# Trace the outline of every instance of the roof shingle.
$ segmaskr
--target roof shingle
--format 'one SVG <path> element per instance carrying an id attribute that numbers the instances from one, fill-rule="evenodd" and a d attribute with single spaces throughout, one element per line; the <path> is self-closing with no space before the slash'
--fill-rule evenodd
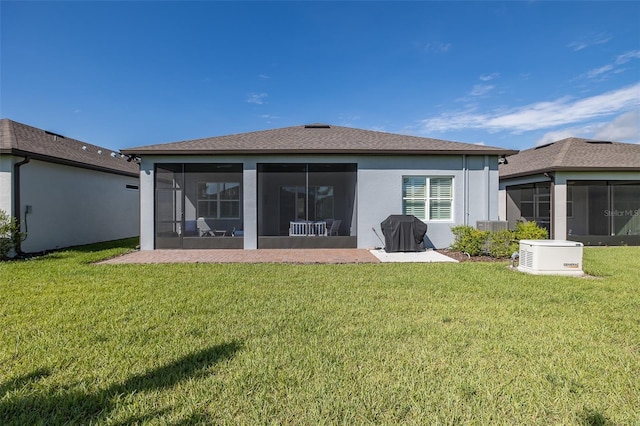
<path id="1" fill-rule="evenodd" d="M 593 170 L 640 170 L 640 144 L 635 144 L 592 140 L 572 137 L 538 147 L 522 151 L 518 154 L 507 157 L 507 164 L 500 165 L 499 172 L 501 179 L 562 170 L 586 171 Z"/>
<path id="2" fill-rule="evenodd" d="M 314 124 L 315 125 L 296 126 L 260 131 L 153 145 L 124 149 L 123 153 L 136 155 L 153 154 L 283 154 L 288 153 L 321 154 L 457 154 L 484 155 L 508 155 L 516 153 L 517 151 L 487 146 L 396 134 L 338 126 Z"/>
<path id="3" fill-rule="evenodd" d="M 27 155 L 39 159 L 66 164 L 74 166 L 134 176 L 139 175 L 139 167 L 137 163 L 128 161 L 117 153 L 108 149 L 46 131 L 7 119 L 0 119 L 0 153 L 23 156 Z"/>

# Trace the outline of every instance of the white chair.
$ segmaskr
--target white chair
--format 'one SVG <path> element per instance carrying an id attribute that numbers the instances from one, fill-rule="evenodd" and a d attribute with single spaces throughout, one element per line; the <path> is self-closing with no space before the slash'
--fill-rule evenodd
<path id="1" fill-rule="evenodd" d="M 304 222 L 300 222 L 290 221 L 289 236 L 304 236 L 308 235 L 308 223 Z"/>
<path id="2" fill-rule="evenodd" d="M 318 221 L 313 224 L 313 234 L 319 236 L 327 236 L 327 223 L 323 221 Z"/>

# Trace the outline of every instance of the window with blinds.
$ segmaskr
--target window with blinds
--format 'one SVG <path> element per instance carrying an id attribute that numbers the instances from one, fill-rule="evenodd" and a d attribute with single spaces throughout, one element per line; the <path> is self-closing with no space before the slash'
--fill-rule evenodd
<path id="1" fill-rule="evenodd" d="M 408 215 L 412 215 L 422 220 L 437 221 L 449 221 L 453 219 L 453 177 L 406 176 L 403 179 L 403 214 Z"/>

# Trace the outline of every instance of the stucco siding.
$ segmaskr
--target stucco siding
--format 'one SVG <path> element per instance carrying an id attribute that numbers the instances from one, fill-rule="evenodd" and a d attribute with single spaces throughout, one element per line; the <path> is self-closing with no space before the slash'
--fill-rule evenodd
<path id="1" fill-rule="evenodd" d="M 155 212 L 154 201 L 155 197 L 154 190 L 154 175 L 155 163 L 153 158 L 142 157 L 140 167 L 140 246 L 141 250 L 154 250 L 154 228 Z"/>
<path id="2" fill-rule="evenodd" d="M 13 193 L 12 188 L 13 184 L 12 175 L 14 160 L 13 162 L 14 157 L 9 155 L 0 155 L 0 209 L 11 215 L 13 214 Z"/>
<path id="3" fill-rule="evenodd" d="M 136 236 L 139 232 L 139 190 L 126 188 L 126 184 L 138 186 L 138 179 L 130 177 L 34 160 L 21 167 L 21 203 L 23 230 L 27 227 L 28 235 L 21 248 L 27 253 Z M 27 205 L 31 207 L 31 212 L 24 218 Z"/>
<path id="4" fill-rule="evenodd" d="M 436 156 L 415 156 L 411 157 L 374 157 L 362 159 L 359 163 L 358 172 L 358 246 L 362 248 L 373 247 L 383 245 L 371 228 L 380 233 L 380 223 L 390 214 L 402 214 L 402 176 L 451 176 L 454 180 L 454 190 L 453 221 L 426 221 L 428 228 L 426 238 L 427 246 L 434 248 L 447 248 L 453 241 L 452 226 L 466 224 L 475 225 L 476 220 L 497 220 L 498 212 L 498 187 L 497 158 L 490 157 Z"/>
<path id="5" fill-rule="evenodd" d="M 141 248 L 148 251 L 154 248 L 154 183 L 153 173 L 155 163 L 243 163 L 244 249 L 253 249 L 257 247 L 257 163 L 357 163 L 356 217 L 352 219 L 351 235 L 357 235 L 357 247 L 362 248 L 378 247 L 382 244 L 373 229 L 381 236 L 380 223 L 390 214 L 402 214 L 402 176 L 453 176 L 454 192 L 453 221 L 428 221 L 427 245 L 436 248 L 447 248 L 453 241 L 452 226 L 464 224 L 475 225 L 476 220 L 498 220 L 498 173 L 497 156 L 429 155 L 395 156 L 318 155 L 313 157 L 301 155 L 253 156 L 144 156 L 142 160 L 140 181 L 141 191 Z"/>

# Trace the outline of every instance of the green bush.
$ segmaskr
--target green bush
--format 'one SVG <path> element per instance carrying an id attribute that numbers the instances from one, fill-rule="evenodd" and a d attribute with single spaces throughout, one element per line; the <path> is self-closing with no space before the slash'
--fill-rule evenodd
<path id="1" fill-rule="evenodd" d="M 472 256 L 477 256 L 486 253 L 495 258 L 507 258 L 519 250 L 519 241 L 523 239 L 532 239 L 536 240 L 548 238 L 548 231 L 533 222 L 519 222 L 514 230 L 503 230 L 491 232 L 478 230 L 471 226 L 465 225 L 456 226 L 451 228 L 454 235 L 454 243 L 449 247 L 453 250 L 467 253 Z"/>
<path id="2" fill-rule="evenodd" d="M 539 226 L 537 224 L 534 220 L 529 222 L 518 222 L 516 227 L 515 234 L 515 239 L 519 241 L 520 240 L 533 240 L 548 239 L 548 233 L 547 229 Z"/>
<path id="3" fill-rule="evenodd" d="M 23 237 L 23 233 L 20 232 L 19 225 L 14 217 L 11 216 L 3 210 L 0 210 L 0 259 L 7 259 L 14 248 L 18 247 L 18 246 Z"/>
<path id="4" fill-rule="evenodd" d="M 489 231 L 481 231 L 467 225 L 460 225 L 451 228 L 454 235 L 454 242 L 450 249 L 466 253 L 472 256 L 477 256 L 483 254 L 489 235 Z"/>
<path id="5" fill-rule="evenodd" d="M 515 239 L 516 235 L 515 231 L 509 230 L 501 230 L 499 231 L 491 232 L 488 238 L 487 245 L 487 250 L 490 256 L 497 258 L 503 258 L 510 257 L 515 252 L 519 251 L 519 244 Z"/>

